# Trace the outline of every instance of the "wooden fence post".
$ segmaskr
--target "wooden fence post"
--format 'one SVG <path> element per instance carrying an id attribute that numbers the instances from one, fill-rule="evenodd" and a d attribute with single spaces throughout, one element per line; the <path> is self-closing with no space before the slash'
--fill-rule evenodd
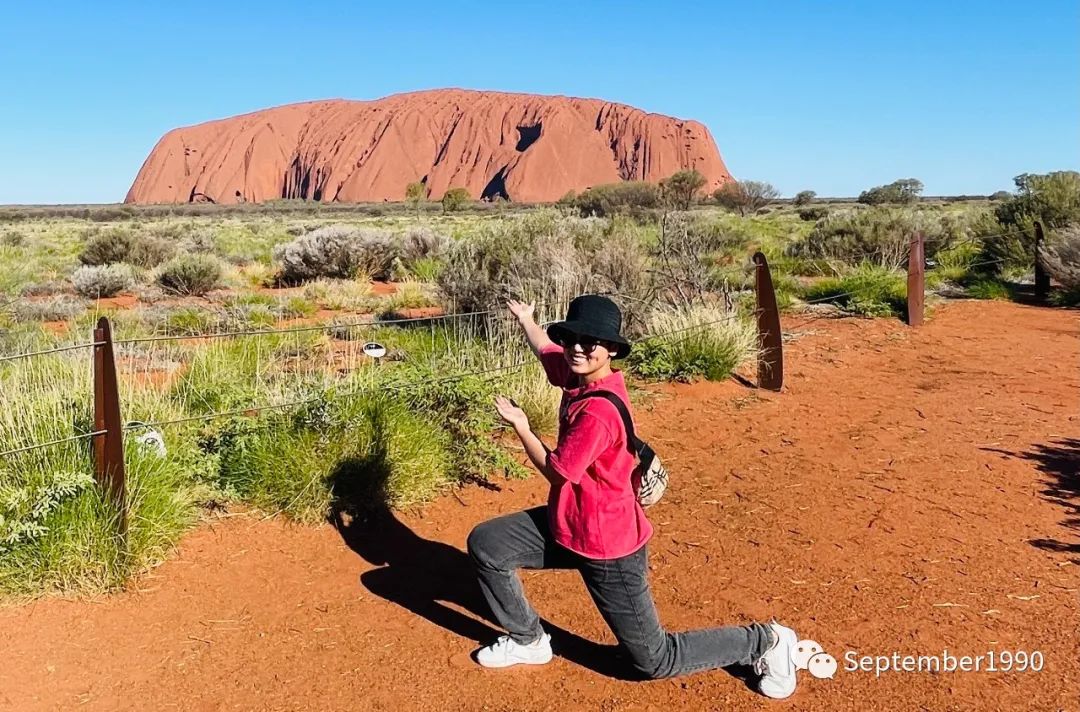
<path id="1" fill-rule="evenodd" d="M 759 251 L 753 255 L 753 261 L 756 266 L 755 275 L 755 287 L 757 311 L 756 317 L 759 347 L 758 372 L 758 387 L 768 390 L 781 391 L 783 383 L 783 358 L 782 335 L 776 297 L 767 260 L 763 253 Z"/>
<path id="2" fill-rule="evenodd" d="M 123 430 L 120 416 L 119 397 L 110 321 L 101 316 L 94 331 L 94 429 L 105 433 L 93 437 L 95 476 L 99 484 L 117 508 L 119 516 L 119 531 L 122 536 L 126 535 L 127 522 L 123 436 Z"/>
<path id="3" fill-rule="evenodd" d="M 1035 299 L 1040 302 L 1044 302 L 1047 298 L 1050 286 L 1050 278 L 1043 265 L 1041 257 L 1043 247 L 1045 240 L 1044 230 L 1040 221 L 1034 221 L 1035 235 L 1034 274 L 1034 289 Z"/>
<path id="4" fill-rule="evenodd" d="M 909 326 L 915 327 L 922 326 L 924 319 L 925 267 L 924 240 L 922 233 L 918 232 L 910 242 L 907 269 L 907 322 Z"/>

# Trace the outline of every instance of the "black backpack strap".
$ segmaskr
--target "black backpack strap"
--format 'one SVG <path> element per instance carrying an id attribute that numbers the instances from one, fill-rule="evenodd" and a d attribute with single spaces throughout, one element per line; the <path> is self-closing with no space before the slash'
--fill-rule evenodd
<path id="1" fill-rule="evenodd" d="M 648 446 L 636 436 L 631 416 L 625 403 L 619 396 L 612 392 L 603 390 L 597 390 L 584 393 L 570 400 L 567 406 L 590 397 L 600 397 L 614 405 L 622 420 L 627 436 L 628 444 L 635 454 L 639 453 Z"/>

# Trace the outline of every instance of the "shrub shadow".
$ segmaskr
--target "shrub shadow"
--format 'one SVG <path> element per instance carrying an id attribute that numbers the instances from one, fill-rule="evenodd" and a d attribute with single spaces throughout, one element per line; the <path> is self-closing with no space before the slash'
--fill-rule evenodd
<path id="1" fill-rule="evenodd" d="M 1046 476 L 1042 481 L 1047 487 L 1040 492 L 1044 498 L 1063 507 L 1067 516 L 1062 522 L 1064 526 L 1075 531 L 1080 537 L 1080 438 L 1063 438 L 1044 444 L 1036 445 L 1026 452 L 1019 453 L 993 448 L 983 448 L 983 450 L 1034 461 L 1037 469 Z M 1048 538 L 1030 539 L 1032 545 L 1043 550 L 1076 554 L 1080 554 L 1080 541 L 1069 542 Z M 1080 557 L 1071 560 L 1080 565 Z"/>
<path id="2" fill-rule="evenodd" d="M 487 644 L 503 633 L 495 624 L 479 588 L 474 567 L 467 554 L 454 546 L 421 537 L 397 517 L 387 503 L 385 485 L 390 472 L 384 453 L 376 452 L 367 457 L 347 459 L 339 463 L 330 477 L 331 505 L 328 519 L 350 549 L 376 568 L 360 575 L 360 582 L 368 591 L 417 615 L 461 637 L 479 644 Z M 594 643 L 545 620 L 542 625 L 552 638 L 555 654 L 602 675 L 619 679 L 639 679 L 629 664 L 619 655 L 617 646 Z"/>

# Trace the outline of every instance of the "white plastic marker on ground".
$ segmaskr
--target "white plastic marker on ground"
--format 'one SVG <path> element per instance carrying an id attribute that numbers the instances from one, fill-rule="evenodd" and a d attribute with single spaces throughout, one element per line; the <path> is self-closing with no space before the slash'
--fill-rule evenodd
<path id="1" fill-rule="evenodd" d="M 373 342 L 368 342 L 363 347 L 363 353 L 368 356 L 376 359 L 384 357 L 387 351 L 385 347 L 380 344 Z"/>

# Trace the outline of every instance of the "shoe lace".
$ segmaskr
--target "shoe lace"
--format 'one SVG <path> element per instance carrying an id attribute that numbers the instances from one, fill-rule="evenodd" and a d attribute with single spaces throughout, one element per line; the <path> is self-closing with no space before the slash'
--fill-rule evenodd
<path id="1" fill-rule="evenodd" d="M 502 635 L 491 645 L 492 651 L 500 651 L 514 647 L 513 646 L 514 642 L 509 635 Z"/>
<path id="2" fill-rule="evenodd" d="M 752 667 L 754 673 L 760 676 L 765 676 L 768 672 L 768 663 L 766 660 L 764 655 L 763 655 L 753 662 Z"/>

